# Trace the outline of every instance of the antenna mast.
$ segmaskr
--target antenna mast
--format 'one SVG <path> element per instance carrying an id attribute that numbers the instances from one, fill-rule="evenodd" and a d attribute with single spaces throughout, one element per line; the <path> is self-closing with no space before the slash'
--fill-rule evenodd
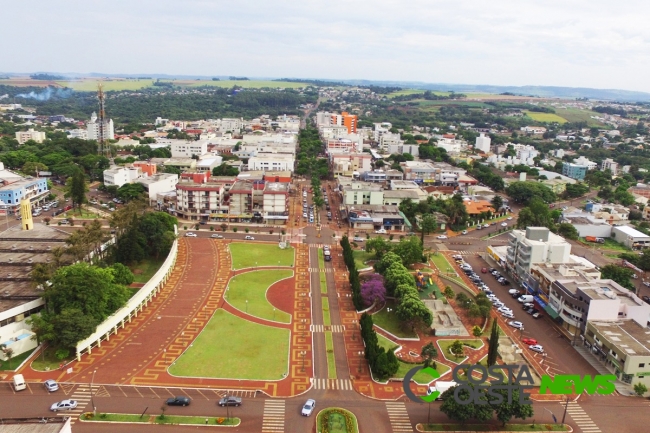
<path id="1" fill-rule="evenodd" d="M 99 124 L 98 131 L 99 151 L 100 155 L 104 155 L 107 149 L 105 147 L 105 109 L 104 94 L 101 82 L 98 85 L 99 112 Z"/>

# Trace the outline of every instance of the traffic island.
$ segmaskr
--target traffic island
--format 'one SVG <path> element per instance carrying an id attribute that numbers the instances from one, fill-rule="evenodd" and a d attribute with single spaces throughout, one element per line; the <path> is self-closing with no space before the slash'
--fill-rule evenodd
<path id="1" fill-rule="evenodd" d="M 323 410 L 318 413 L 316 422 L 317 426 L 317 433 L 359 433 L 358 426 L 356 417 L 353 413 L 344 409 L 334 407 L 336 408 L 328 408 Z"/>
<path id="2" fill-rule="evenodd" d="M 495 424 L 467 424 L 463 425 L 457 424 L 417 424 L 415 429 L 419 432 L 446 432 L 450 433 L 475 432 L 482 432 L 487 431 L 495 433 L 504 432 L 546 432 L 550 431 L 571 432 L 574 430 L 568 425 L 564 424 L 536 424 L 509 423 L 504 426 Z"/>
<path id="3" fill-rule="evenodd" d="M 170 415 L 142 415 L 134 414 L 102 413 L 94 414 L 91 412 L 80 414 L 80 421 L 87 422 L 112 423 L 129 424 L 148 424 L 171 425 L 192 425 L 197 426 L 201 425 L 215 427 L 236 427 L 241 423 L 241 419 L 234 417 L 229 418 L 221 417 L 190 416 Z"/>

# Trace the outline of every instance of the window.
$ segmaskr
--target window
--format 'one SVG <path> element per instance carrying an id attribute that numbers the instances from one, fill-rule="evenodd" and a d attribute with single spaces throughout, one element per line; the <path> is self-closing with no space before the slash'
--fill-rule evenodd
<path id="1" fill-rule="evenodd" d="M 641 363 L 637 366 L 640 368 L 641 368 L 645 367 L 645 363 Z"/>

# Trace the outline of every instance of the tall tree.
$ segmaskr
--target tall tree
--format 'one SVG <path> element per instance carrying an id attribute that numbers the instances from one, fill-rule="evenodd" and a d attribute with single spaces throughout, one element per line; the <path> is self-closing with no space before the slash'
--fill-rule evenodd
<path id="1" fill-rule="evenodd" d="M 503 198 L 499 195 L 495 194 L 491 202 L 493 209 L 494 207 L 495 212 L 499 212 L 499 211 L 503 205 Z"/>
<path id="2" fill-rule="evenodd" d="M 65 196 L 70 198 L 72 201 L 72 206 L 77 208 L 80 214 L 81 212 L 81 206 L 86 203 L 86 192 L 89 192 L 84 173 L 81 169 L 77 168 L 73 174 L 66 181 L 65 192 Z"/>
<path id="3" fill-rule="evenodd" d="M 488 344 L 488 348 L 487 365 L 490 366 L 495 365 L 497 360 L 498 355 L 499 337 L 499 332 L 497 322 L 496 320 L 493 320 L 490 338 Z"/>
<path id="4" fill-rule="evenodd" d="M 426 344 L 428 345 L 423 346 L 421 350 L 421 356 L 424 361 L 424 367 L 426 368 L 431 366 L 434 364 L 435 360 L 438 356 L 438 351 L 432 341 Z"/>

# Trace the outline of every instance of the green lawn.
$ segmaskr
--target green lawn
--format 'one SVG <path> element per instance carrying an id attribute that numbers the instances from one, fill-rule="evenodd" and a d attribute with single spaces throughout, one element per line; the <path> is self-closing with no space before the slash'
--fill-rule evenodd
<path id="1" fill-rule="evenodd" d="M 556 114 L 560 116 L 570 122 L 581 122 L 583 121 L 587 123 L 589 127 L 596 126 L 602 127 L 605 125 L 596 120 L 591 118 L 591 116 L 595 116 L 602 117 L 603 113 L 599 113 L 588 110 L 584 110 L 577 108 L 570 107 L 572 108 L 561 109 L 563 108 L 555 108 Z"/>
<path id="2" fill-rule="evenodd" d="M 232 265 L 234 270 L 248 268 L 266 266 L 293 266 L 294 262 L 294 248 L 281 249 L 275 244 L 266 244 L 250 242 L 234 242 L 229 245 L 230 252 L 232 257 Z"/>
<path id="3" fill-rule="evenodd" d="M 148 423 L 150 419 L 151 415 L 147 414 L 143 416 L 139 414 L 129 414 L 107 413 L 98 413 L 95 417 L 92 412 L 88 412 L 80 415 L 80 420 L 85 421 L 115 422 L 138 423 Z"/>
<path id="4" fill-rule="evenodd" d="M 330 407 L 318 413 L 316 421 L 316 433 L 359 433 L 356 417 L 350 412 L 341 408 Z M 348 422 L 345 421 L 347 417 Z"/>
<path id="5" fill-rule="evenodd" d="M 550 122 L 548 123 L 556 122 L 562 124 L 566 123 L 568 121 L 562 117 L 558 115 L 553 113 L 535 112 L 524 110 L 524 112 L 527 116 L 536 121 L 543 122 Z"/>
<path id="6" fill-rule="evenodd" d="M 255 324 L 219 309 L 215 313 L 205 328 L 191 345 L 176 361 L 169 369 L 170 374 L 177 376 L 265 380 L 278 380 L 288 373 L 288 355 L 290 336 L 290 330 Z"/>
<path id="7" fill-rule="evenodd" d="M 333 345 L 333 339 L 331 331 L 325 331 L 326 352 L 327 356 L 328 378 L 331 379 L 337 379 L 335 359 Z"/>
<path id="8" fill-rule="evenodd" d="M 445 358 L 453 362 L 458 363 L 467 358 L 467 354 L 459 357 L 452 355 L 449 349 L 452 344 L 455 340 L 449 339 L 443 340 L 438 340 L 438 344 Z M 482 346 L 483 342 L 477 339 L 465 340 L 459 340 L 464 346 L 468 346 L 476 349 Z"/>
<path id="9" fill-rule="evenodd" d="M 63 86 L 71 88 L 76 91 L 89 92 L 97 91 L 98 84 L 101 82 L 104 91 L 138 90 L 147 87 L 152 87 L 154 80 L 148 79 L 138 80 L 134 79 L 124 80 L 104 80 L 88 79 L 90 80 L 68 81 L 58 81 L 57 83 Z"/>
<path id="10" fill-rule="evenodd" d="M 493 424 L 465 424 L 461 430 L 458 424 L 418 424 L 422 427 L 423 431 L 440 431 L 445 432 L 450 431 L 464 431 L 468 432 L 487 431 L 511 431 L 515 432 L 554 431 L 569 431 L 568 426 L 556 424 L 533 424 L 528 423 L 524 424 L 506 424 L 505 428 L 504 426 Z"/>
<path id="11" fill-rule="evenodd" d="M 397 96 L 416 94 L 421 94 L 425 92 L 425 90 L 419 89 L 403 89 L 398 91 L 392 92 L 386 95 L 389 98 L 393 98 Z M 444 94 L 441 92 L 433 92 L 431 93 L 440 94 Z M 444 92 L 445 96 L 448 93 Z"/>
<path id="12" fill-rule="evenodd" d="M 0 371 L 7 370 L 11 371 L 15 369 L 26 359 L 32 354 L 35 349 L 33 349 L 28 351 L 14 357 L 9 361 L 0 361 Z"/>
<path id="13" fill-rule="evenodd" d="M 389 350 L 393 350 L 400 346 L 401 345 L 390 340 L 382 335 L 378 333 L 377 332 L 378 342 L 379 346 L 383 348 L 388 351 Z"/>
<path id="14" fill-rule="evenodd" d="M 205 419 L 209 419 L 207 425 L 238 426 L 241 422 L 240 418 L 231 417 L 227 419 L 223 417 L 189 416 L 170 415 L 166 415 L 161 420 L 161 416 L 156 416 L 154 420 L 155 424 L 174 425 L 184 424 L 201 425 L 206 425 Z M 223 419 L 221 423 L 218 422 L 219 419 Z"/>
<path id="15" fill-rule="evenodd" d="M 322 306 L 323 318 L 323 322 L 325 326 L 330 326 L 331 324 L 331 320 L 329 304 L 328 298 L 324 297 L 321 298 Z"/>
<path id="16" fill-rule="evenodd" d="M 372 315 L 373 323 L 379 327 L 398 337 L 405 338 L 412 338 L 417 337 L 417 334 L 409 330 L 404 330 L 400 327 L 400 323 L 395 313 L 396 303 L 393 301 L 387 301 L 385 307 L 380 311 Z M 388 312 L 389 307 L 392 311 Z"/>
<path id="17" fill-rule="evenodd" d="M 44 356 L 41 352 L 31 363 L 32 368 L 37 371 L 43 371 L 54 370 L 58 369 L 62 361 L 56 358 L 55 353 L 55 349 L 51 346 L 46 348 Z M 67 358 L 62 362 L 67 362 L 73 359 L 72 355 Z"/>
<path id="18" fill-rule="evenodd" d="M 267 291 L 272 284 L 283 279 L 291 277 L 294 271 L 290 270 L 275 269 L 277 270 L 268 270 L 252 271 L 237 275 L 230 280 L 226 294 L 228 302 L 236 308 L 254 316 L 284 323 L 290 323 L 291 315 L 274 307 L 268 300 L 266 296 Z"/>
<path id="19" fill-rule="evenodd" d="M 412 364 L 399 361 L 399 368 L 397 372 L 394 376 L 394 378 L 403 378 L 409 370 L 423 364 Z M 429 375 L 420 371 L 413 376 L 413 378 L 416 383 L 420 385 L 424 385 L 429 383 L 434 379 Z M 445 373 L 450 370 L 450 367 L 440 363 L 436 363 L 436 370 L 441 376 Z"/>
<path id="20" fill-rule="evenodd" d="M 301 88 L 311 85 L 307 83 L 276 81 L 254 80 L 221 80 L 217 81 L 207 80 L 194 80 L 194 82 L 188 85 L 191 87 L 209 86 L 230 88 L 234 86 L 237 86 L 245 88 L 284 88 L 294 89 Z"/>
<path id="21" fill-rule="evenodd" d="M 139 283 L 145 283 L 149 281 L 153 276 L 160 268 L 164 262 L 166 258 L 162 258 L 157 260 L 152 258 L 150 259 L 146 259 L 136 265 L 130 266 L 131 271 L 134 273 L 134 282 Z"/>
<path id="22" fill-rule="evenodd" d="M 357 270 L 363 269 L 367 267 L 371 267 L 371 265 L 366 264 L 363 262 L 370 260 L 374 260 L 374 252 L 372 253 L 367 252 L 359 250 L 354 250 L 353 253 L 355 264 Z"/>
<path id="23" fill-rule="evenodd" d="M 78 219 L 93 219 L 101 217 L 96 213 L 88 211 L 82 208 L 81 213 L 77 210 L 71 210 L 62 214 L 58 215 L 57 218 L 72 218 L 73 220 Z"/>
<path id="24" fill-rule="evenodd" d="M 319 272 L 319 276 L 320 288 L 321 293 L 326 294 L 327 292 L 327 285 L 326 276 L 324 272 Z M 319 269 L 325 269 L 324 255 L 322 249 L 318 249 L 318 253 Z"/>
<path id="25" fill-rule="evenodd" d="M 453 280 L 465 284 L 454 267 L 446 258 L 443 254 L 439 253 L 437 254 L 431 254 L 430 257 L 431 262 L 436 266 L 441 273 L 447 276 Z"/>

